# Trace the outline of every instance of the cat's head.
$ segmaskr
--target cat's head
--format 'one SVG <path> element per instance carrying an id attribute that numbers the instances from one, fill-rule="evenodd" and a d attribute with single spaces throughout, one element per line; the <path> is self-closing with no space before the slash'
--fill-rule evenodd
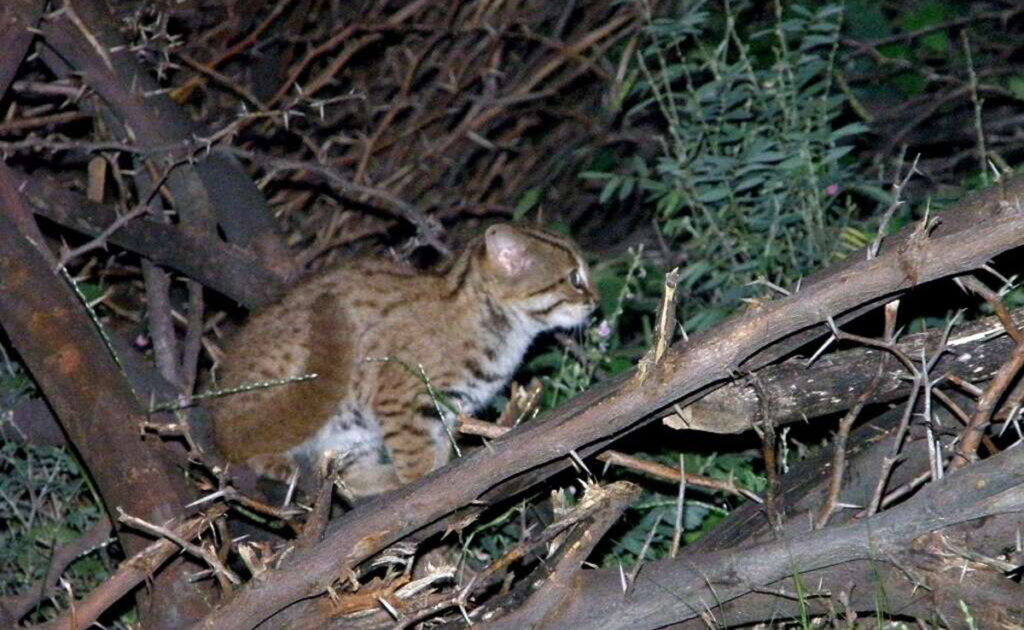
<path id="1" fill-rule="evenodd" d="M 497 224 L 488 228 L 483 238 L 484 262 L 482 271 L 490 293 L 506 307 L 514 309 L 541 329 L 574 327 L 584 322 L 597 306 L 598 293 L 579 249 L 570 239 L 534 228 L 510 224 Z"/>

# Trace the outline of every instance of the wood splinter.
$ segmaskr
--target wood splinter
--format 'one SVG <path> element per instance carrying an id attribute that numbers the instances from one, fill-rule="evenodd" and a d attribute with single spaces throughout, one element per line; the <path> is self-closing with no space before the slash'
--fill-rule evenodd
<path id="1" fill-rule="evenodd" d="M 671 343 L 676 323 L 676 292 L 680 276 L 678 266 L 665 275 L 663 295 L 659 307 L 657 325 L 654 332 L 654 345 L 638 362 L 636 379 L 639 384 L 644 383 L 652 368 L 659 363 Z"/>

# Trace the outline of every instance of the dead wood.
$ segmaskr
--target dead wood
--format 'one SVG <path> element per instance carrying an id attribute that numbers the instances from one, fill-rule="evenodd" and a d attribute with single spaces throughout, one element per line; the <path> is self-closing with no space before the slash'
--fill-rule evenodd
<path id="1" fill-rule="evenodd" d="M 797 618 L 804 614 L 835 616 L 840 601 L 847 614 L 874 615 L 878 609 L 877 592 L 884 591 L 887 614 L 929 617 L 937 613 L 947 620 L 961 618 L 960 597 L 968 595 L 995 606 L 977 614 L 996 624 L 1021 616 L 1017 587 L 1000 573 L 1006 568 L 993 571 L 950 551 L 946 542 L 978 552 L 971 557 L 998 557 L 1015 534 L 1019 517 L 1011 515 L 950 528 L 892 555 L 877 554 L 866 560 L 845 562 L 810 571 L 799 571 L 773 583 L 747 582 L 748 591 L 733 601 L 705 600 L 703 608 L 690 612 L 702 615 L 670 627 L 705 627 L 711 618 L 721 625 L 740 625 L 768 619 Z M 834 514 L 831 525 L 855 522 L 872 495 L 879 468 L 891 452 L 903 410 L 895 408 L 857 428 L 851 435 L 841 496 L 842 509 Z M 784 476 L 781 496 L 786 508 L 785 537 L 797 541 L 814 528 L 814 517 L 829 498 L 833 476 L 828 449 L 801 461 Z M 773 531 L 757 505 L 747 504 L 732 512 L 714 530 L 683 550 L 678 562 L 700 567 L 703 555 L 714 552 L 731 553 L 743 548 L 743 555 L 775 540 Z M 902 459 L 892 475 L 891 486 L 902 486 L 930 467 L 924 427 L 917 426 L 902 453 Z M 601 570 L 578 576 L 578 586 L 603 584 L 606 596 L 611 596 L 616 571 Z M 677 585 L 641 581 L 640 590 L 672 590 Z M 949 449 L 950 434 L 943 439 Z M 714 576 L 705 575 L 717 587 Z M 921 413 L 920 403 L 914 413 Z"/>
<path id="2" fill-rule="evenodd" d="M 746 582 L 749 589 L 735 600 L 704 599 L 704 607 L 690 612 L 690 620 L 669 627 L 704 627 L 712 619 L 721 625 L 740 625 L 768 619 L 799 618 L 801 614 L 836 616 L 836 608 L 841 601 L 844 615 L 874 615 L 878 610 L 877 592 L 884 592 L 887 614 L 929 617 L 940 614 L 947 624 L 964 616 L 959 604 L 962 597 L 974 597 L 993 606 L 971 614 L 986 618 L 985 627 L 1020 620 L 1019 587 L 1002 574 L 1016 565 L 992 559 L 1002 556 L 1008 541 L 1015 539 L 1019 516 L 1008 515 L 948 528 L 939 534 L 927 536 L 891 555 L 873 554 L 870 559 L 845 562 L 810 571 L 796 571 L 774 583 Z M 895 408 L 856 429 L 852 435 L 841 501 L 847 508 L 836 513 L 831 524 L 854 523 L 872 495 L 879 468 L 891 452 L 903 411 Z M 831 454 L 826 450 L 798 463 L 783 479 L 782 497 L 786 506 L 785 537 L 797 541 L 814 529 L 813 517 L 828 498 L 833 475 L 829 461 Z M 686 548 L 678 562 L 699 568 L 705 553 L 757 553 L 758 546 L 775 542 L 773 531 L 757 505 L 748 504 L 734 511 L 709 534 Z M 918 425 L 902 453 L 902 461 L 893 473 L 892 486 L 904 484 L 930 468 L 925 428 Z M 578 576 L 580 589 L 601 584 L 606 596 L 614 597 L 615 571 L 601 570 Z M 668 592 L 678 584 L 646 582 L 640 590 Z M 703 576 L 717 588 L 713 575 Z M 950 434 L 943 439 L 950 451 Z M 923 411 L 918 404 L 915 413 Z"/>
<path id="3" fill-rule="evenodd" d="M 594 3 L 583 11 L 576 4 L 384 2 L 359 7 L 333 3 L 338 29 L 312 23 L 298 36 L 312 2 L 278 2 L 262 17 L 232 15 L 226 28 L 212 28 L 174 56 L 195 73 L 172 93 L 179 103 L 199 96 L 204 116 L 235 116 L 240 101 L 259 112 L 221 127 L 216 142 L 238 142 L 200 155 L 198 129 L 150 76 L 101 0 L 73 0 L 44 21 L 42 58 L 59 77 L 78 71 L 106 104 L 82 103 L 83 109 L 126 125 L 128 142 L 104 148 L 147 166 L 150 185 L 165 172 L 168 185 L 131 221 L 71 193 L 66 176 L 57 185 L 38 171 L 5 188 L 9 195 L 23 184 L 37 213 L 69 228 L 105 239 L 141 255 L 152 272 L 157 262 L 251 307 L 268 302 L 304 266 L 340 245 L 396 227 L 415 226 L 420 242 L 432 242 L 437 222 L 462 215 L 509 214 L 518 194 L 542 184 L 558 205 L 578 194 L 572 163 L 575 149 L 614 141 L 606 121 L 593 119 L 596 104 L 621 88 L 603 53 L 633 36 L 637 18 L 630 4 Z M 292 550 L 258 559 L 259 577 L 197 628 L 252 627 L 263 621 L 283 628 L 304 603 L 324 610 L 329 592 L 364 560 L 414 531 L 420 536 L 452 525 L 452 516 L 476 499 L 497 502 L 536 484 L 575 458 L 596 454 L 621 435 L 688 402 L 689 429 L 726 433 L 746 432 L 759 407 L 739 408 L 753 390 L 736 385 L 735 376 L 757 372 L 760 405 L 774 424 L 847 409 L 861 388 L 859 367 L 876 368 L 877 350 L 856 350 L 818 359 L 811 377 L 796 363 L 762 369 L 829 331 L 825 321 L 845 322 L 923 282 L 970 271 L 1024 241 L 1018 200 L 1024 180 L 1017 177 L 963 203 L 937 226 L 885 238 L 878 259 L 859 255 L 817 276 L 795 295 L 749 312 L 690 342 L 664 350 L 665 334 L 642 376 L 626 375 L 495 441 L 492 450 L 467 457 L 420 483 L 361 506 L 321 532 L 331 507 L 322 497 L 305 541 Z M 800 520 L 822 508 L 827 484 L 815 474 L 813 492 L 798 498 L 783 476 L 771 497 L 781 542 L 751 522 L 764 517 L 756 507 L 735 514 L 716 537 L 653 572 L 691 589 L 694 598 L 661 612 L 679 621 L 707 594 L 688 561 L 719 574 L 728 619 L 752 619 L 798 587 L 783 570 L 792 550 L 785 543 L 805 540 Z M 944 553 L 935 545 L 910 558 L 898 554 L 929 520 L 910 527 L 901 515 L 926 509 L 918 499 L 857 523 L 841 508 L 799 559 L 800 574 L 865 581 L 876 562 L 903 597 L 908 569 L 936 586 L 933 606 L 948 615 L 957 611 L 938 595 L 953 592 Z M 108 489 L 138 450 L 161 476 L 181 462 L 146 442 L 108 442 L 139 423 L 140 412 L 120 384 L 102 419 L 88 405 L 119 377 L 108 361 L 85 365 L 101 374 L 84 413 L 65 418 L 83 383 L 66 384 L 46 352 L 79 357 L 107 357 L 96 344 L 70 345 L 84 329 L 46 341 L 28 365 L 42 384 L 76 447 L 86 435 L 86 466 L 107 467 L 96 475 L 105 498 L 121 496 L 125 482 Z M 852 438 L 838 502 L 868 504 L 874 491 L 910 486 L 930 464 L 924 437 L 915 433 L 903 448 L 900 429 L 888 425 L 885 439 Z M 496 625 L 550 625 L 600 611 L 567 607 L 603 593 L 605 606 L 617 602 L 603 572 L 577 572 L 590 542 L 573 547 L 555 565 L 554 588 L 511 600 Z M 971 353 L 943 357 L 934 370 L 996 372 L 1007 353 L 1005 336 L 963 342 Z M 265 174 L 268 193 L 295 187 L 275 203 L 294 243 L 315 241 L 294 261 L 281 244 L 263 197 L 231 156 L 242 155 Z M 158 621 L 176 626 L 195 619 L 192 592 L 180 593 L 180 561 L 156 583 L 157 596 L 182 607 L 182 617 Z M 185 374 L 172 377 L 192 384 L 202 324 L 202 292 L 191 282 Z M 734 523 L 746 523 L 745 540 L 765 555 L 751 576 L 714 541 L 740 538 Z M 862 395 L 863 403 L 893 401 L 908 394 L 895 361 L 872 396 Z M 1009 592 L 988 572 L 970 576 L 972 593 L 995 608 Z M 15 317 L 13 301 L 0 308 L 0 319 L 12 339 L 27 329 L 25 314 L 44 303 L 41 298 Z M 864 551 L 864 527 L 882 527 L 891 557 L 877 558 Z M 160 310 L 165 341 L 175 341 L 165 283 L 149 302 Z M 173 475 L 161 487 L 131 478 L 180 512 Z M 464 593 L 423 598 L 421 612 L 465 605 Z M 651 567 L 643 567 L 629 598 L 650 604 Z M 916 346 L 933 348 L 934 336 L 901 341 L 900 353 L 913 357 Z M 928 490 L 940 500 L 974 465 Z M 893 450 L 905 458 L 879 481 L 876 471 Z M 155 378 L 149 388 L 166 402 L 180 392 Z M 69 141 L 74 157 L 100 149 L 93 143 Z M 837 530 L 851 546 L 846 557 L 828 537 Z M 13 215 L 23 233 L 36 229 L 26 212 Z M 178 222 L 168 225 L 145 215 L 172 210 Z M 859 590 L 845 598 L 852 610 L 864 610 Z M 326 211 L 294 212 L 329 197 Z M 715 397 L 734 399 L 730 412 L 713 407 Z M 118 444 L 105 458 L 95 454 L 99 444 Z M 67 302 L 57 315 L 83 319 Z M 826 561 L 850 557 L 847 573 Z M 974 495 L 976 514 L 987 514 L 982 495 Z M 1005 528 L 999 515 L 985 521 L 985 527 Z M 96 426 L 111 417 L 124 419 L 113 428 Z M 125 507 L 158 527 L 164 521 Z M 235 63 L 259 42 L 260 54 Z M 907 605 L 926 607 L 911 590 Z M 166 366 L 179 353 L 164 346 Z M 266 31 L 281 34 L 270 43 L 259 39 Z M 602 531 L 611 521 L 572 534 Z M 0 61 L 0 86 L 6 70 L 13 62 Z M 51 275 L 49 291 L 65 290 Z M 495 611 L 496 600 L 472 614 Z M 814 590 L 810 606 L 824 605 Z M 976 414 L 978 429 L 990 418 Z M 336 85 L 353 86 L 340 97 Z M 283 559 L 278 570 L 266 558 Z"/>
<path id="4" fill-rule="evenodd" d="M 0 323 L 60 419 L 62 427 L 96 481 L 109 515 L 117 506 L 159 523 L 177 518 L 189 500 L 189 493 L 177 469 L 177 458 L 158 444 L 148 443 L 142 448 L 139 428 L 146 417 L 128 383 L 72 289 L 54 273 L 51 262 L 36 248 L 42 245 L 40 237 L 22 233 L 10 217 L 16 213 L 31 216 L 25 204 L 4 205 L 0 214 Z M 178 627 L 201 614 L 208 607 L 202 587 L 181 583 L 187 565 L 177 561 L 159 580 L 168 586 L 154 591 L 161 618 L 153 627 Z M 147 543 L 146 539 L 128 532 L 117 533 L 127 553 L 136 553 Z M 17 200 L 17 192 L 10 188 L 11 176 L 0 177 L 4 201 Z M 173 601 L 175 606 L 161 607 L 161 602 Z"/>
<path id="5" fill-rule="evenodd" d="M 968 233 L 973 221 L 980 221 L 1000 212 L 1013 204 L 1014 200 L 1024 198 L 1024 178 L 1012 177 L 1002 179 L 986 189 L 971 194 L 963 201 L 977 212 L 963 212 L 943 213 L 927 233 L 933 237 L 957 233 Z M 789 336 L 785 341 L 766 348 L 749 359 L 740 367 L 744 370 L 755 370 L 786 357 L 819 337 L 820 333 L 813 329 Z M 805 278 L 804 285 L 814 284 L 836 278 L 842 271 L 859 263 L 866 253 L 859 250 L 843 260 Z M 909 261 L 913 256 L 913 244 L 914 230 L 906 229 L 885 237 L 881 243 L 881 251 L 888 251 L 894 248 L 905 252 L 900 258 Z M 878 298 L 849 311 L 834 319 L 837 325 L 841 326 L 880 306 L 888 300 L 884 298 Z M 908 270 L 908 276 L 914 275 L 914 270 L 912 266 Z"/>
<path id="6" fill-rule="evenodd" d="M 769 303 L 757 311 L 737 316 L 711 331 L 671 348 L 641 386 L 629 373 L 580 396 L 542 418 L 522 426 L 492 443 L 493 451 L 469 455 L 421 481 L 370 502 L 339 519 L 321 544 L 311 551 L 292 554 L 273 579 L 247 586 L 229 603 L 214 612 L 196 628 L 250 628 L 296 600 L 320 594 L 339 575 L 383 547 L 483 495 L 495 485 L 534 467 L 563 467 L 570 450 L 597 444 L 635 425 L 641 419 L 681 399 L 696 395 L 701 389 L 726 380 L 760 350 L 815 326 L 823 334 L 825 319 L 839 317 L 866 304 L 888 300 L 918 284 L 976 268 L 999 253 L 1024 243 L 1024 218 L 1016 198 L 970 197 L 952 211 L 948 225 L 960 225 L 960 231 L 933 235 L 918 242 L 911 253 L 899 247 L 884 247 L 876 259 L 860 259 L 818 278 L 795 295 Z M 905 274 L 909 264 L 914 277 Z"/>
<path id="7" fill-rule="evenodd" d="M 657 628 L 695 617 L 762 585 L 781 586 L 780 581 L 805 572 L 855 561 L 892 563 L 899 568 L 917 539 L 962 523 L 979 521 L 982 529 L 988 526 L 1004 531 L 1006 523 L 989 517 L 1018 514 L 1024 510 L 1024 487 L 1020 483 L 1024 470 L 1024 451 L 1014 448 L 947 477 L 943 482 L 930 485 L 905 504 L 868 518 L 825 530 L 807 531 L 744 549 L 741 555 L 734 550 L 685 554 L 679 558 L 651 562 L 635 591 L 623 599 L 620 586 L 610 571 L 577 573 L 579 595 L 562 608 L 562 618 L 543 627 L 551 629 L 588 627 L 617 628 Z M 1007 599 L 1008 591 L 1000 588 L 990 596 L 1010 606 L 1004 613 L 1018 624 L 1024 617 L 1019 598 Z M 936 552 L 940 561 L 929 574 L 938 574 L 956 564 Z M 812 592 L 818 585 L 804 584 L 804 588 Z M 792 584 L 787 585 L 791 592 L 796 592 Z"/>
<path id="8" fill-rule="evenodd" d="M 0 439 L 6 441 L 21 442 L 43 446 L 65 446 L 67 442 L 66 438 L 55 415 L 43 399 L 30 399 L 20 403 L 10 410 L 10 415 L 5 423 L 0 426 Z"/>
<path id="9" fill-rule="evenodd" d="M 256 253 L 225 242 L 202 230 L 139 219 L 125 224 L 106 239 L 112 244 L 145 256 L 154 262 L 180 272 L 250 308 L 268 303 L 279 296 L 285 285 L 284 280 L 265 267 Z M 112 207 L 92 202 L 66 188 L 66 183 L 52 176 L 37 174 L 30 178 L 22 175 L 14 175 L 34 213 L 60 225 L 88 236 L 98 236 L 118 218 Z"/>
<path id="10" fill-rule="evenodd" d="M 594 457 L 598 461 L 607 464 L 631 469 L 674 484 L 682 483 L 715 491 L 720 491 L 730 494 L 744 496 L 760 503 L 761 499 L 758 495 L 731 482 L 691 473 L 682 474 L 679 470 L 656 462 L 636 457 L 615 450 L 607 450 Z M 456 428 L 462 435 L 476 435 L 492 439 L 502 436 L 512 428 L 497 424 L 460 416 L 457 420 Z"/>
<path id="11" fill-rule="evenodd" d="M 556 558 L 547 558 L 533 574 L 520 583 L 520 590 L 489 604 L 486 610 L 473 611 L 480 618 L 486 618 L 496 614 L 500 615 L 496 621 L 482 626 L 491 630 L 512 630 L 545 626 L 550 619 L 558 617 L 560 609 L 571 598 L 575 596 L 573 581 L 582 564 L 610 527 L 621 517 L 622 513 L 640 495 L 640 487 L 624 482 L 619 482 L 605 487 L 589 486 L 578 509 L 594 513 L 576 525 L 560 540 Z"/>
<path id="12" fill-rule="evenodd" d="M 160 538 L 124 561 L 114 573 L 101 585 L 82 599 L 73 603 L 69 612 L 56 619 L 45 624 L 34 626 L 37 630 L 63 630 L 69 627 L 85 628 L 92 624 L 111 606 L 146 580 L 152 579 L 165 563 L 181 551 L 181 546 L 166 538 Z M 174 527 L 175 536 L 181 540 L 188 541 L 198 536 L 204 528 L 209 527 L 211 521 L 223 515 L 224 510 L 220 507 L 212 509 L 210 513 L 190 518 Z"/>
<path id="13" fill-rule="evenodd" d="M 855 402 L 857 396 L 874 378 L 879 361 L 887 352 L 876 348 L 858 347 L 824 355 L 810 364 L 805 357 L 797 357 L 757 372 L 771 402 L 778 423 L 787 424 L 845 411 Z M 997 315 L 955 326 L 948 344 L 949 351 L 940 358 L 934 369 L 935 376 L 952 374 L 970 383 L 980 383 L 991 379 L 1013 349 L 1015 343 L 1007 334 Z M 758 411 L 757 393 L 752 385 L 745 383 L 732 383 L 717 390 L 683 409 L 681 426 L 691 423 L 709 432 L 732 433 L 744 430 Z M 867 404 L 889 402 L 905 398 L 911 388 L 908 372 L 896 361 L 890 361 L 873 395 L 868 398 Z M 895 346 L 907 357 L 920 357 L 923 350 L 930 356 L 939 345 L 943 331 L 933 331 L 904 336 Z M 1024 324 L 1024 309 L 1018 309 L 1009 314 L 1018 325 Z"/>
<path id="14" fill-rule="evenodd" d="M 884 589 L 885 615 L 890 618 L 944 619 L 948 627 L 963 627 L 966 620 L 960 602 L 970 602 L 969 610 L 978 628 L 1012 627 L 1024 618 L 1018 584 L 1001 573 L 985 569 L 965 559 L 952 557 L 947 550 L 936 549 L 902 554 L 886 559 L 878 558 L 846 562 L 823 569 L 800 573 L 798 580 L 789 577 L 723 604 L 708 603 L 707 615 L 724 626 L 743 626 L 766 620 L 800 619 L 802 615 L 838 619 L 841 625 L 862 616 L 869 619 L 877 615 L 879 604 L 879 589 Z M 705 619 L 696 618 L 666 627 L 676 630 L 704 630 L 708 627 Z M 1014 520 L 1014 516 L 996 517 L 1002 521 Z"/>
<path id="15" fill-rule="evenodd" d="M 43 57 L 58 76 L 76 71 L 99 94 L 130 130 L 136 142 L 143 147 L 168 144 L 203 134 L 179 106 L 168 98 L 131 53 L 131 49 L 119 34 L 113 17 L 101 0 L 76 0 L 65 4 L 65 10 L 46 17 L 41 28 L 44 41 L 59 55 Z M 230 241 L 257 252 L 268 267 L 284 278 L 293 274 L 293 259 L 287 254 L 263 197 L 237 163 L 223 156 L 211 156 L 200 164 L 174 171 L 168 178 L 176 209 L 190 227 L 212 233 L 216 224 L 222 226 Z"/>

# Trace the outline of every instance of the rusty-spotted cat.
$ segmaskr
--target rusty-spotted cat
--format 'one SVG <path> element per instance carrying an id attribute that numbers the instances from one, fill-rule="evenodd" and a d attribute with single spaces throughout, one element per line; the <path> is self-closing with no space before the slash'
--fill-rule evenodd
<path id="1" fill-rule="evenodd" d="M 539 229 L 499 223 L 469 243 L 447 266 L 435 272 L 423 272 L 381 261 L 359 260 L 315 277 L 295 287 L 280 302 L 252 314 L 244 327 L 229 341 L 219 374 L 221 388 L 316 373 L 313 380 L 222 397 L 212 403 L 216 444 L 228 461 L 245 463 L 268 476 L 281 479 L 298 465 L 308 466 L 330 451 L 340 459 L 339 470 L 348 494 L 355 498 L 377 494 L 415 480 L 449 461 L 452 443 L 443 423 L 455 417 L 437 397 L 469 414 L 486 405 L 511 377 L 534 338 L 543 331 L 580 325 L 594 309 L 598 297 L 580 250 L 571 240 Z M 430 397 L 426 383 L 441 395 Z"/>

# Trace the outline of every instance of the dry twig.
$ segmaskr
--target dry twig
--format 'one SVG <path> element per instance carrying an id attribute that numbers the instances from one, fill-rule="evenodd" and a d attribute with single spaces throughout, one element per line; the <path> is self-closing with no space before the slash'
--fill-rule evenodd
<path id="1" fill-rule="evenodd" d="M 614 465 L 638 471 L 675 484 L 683 483 L 713 491 L 719 491 L 738 496 L 742 496 L 761 504 L 762 500 L 756 493 L 736 485 L 730 481 L 725 481 L 691 473 L 682 474 L 679 470 L 666 465 L 636 457 L 612 450 L 607 450 L 595 456 L 597 460 L 609 465 Z M 464 416 L 459 416 L 456 429 L 462 434 L 479 436 L 494 439 L 508 432 L 510 428 Z"/>

